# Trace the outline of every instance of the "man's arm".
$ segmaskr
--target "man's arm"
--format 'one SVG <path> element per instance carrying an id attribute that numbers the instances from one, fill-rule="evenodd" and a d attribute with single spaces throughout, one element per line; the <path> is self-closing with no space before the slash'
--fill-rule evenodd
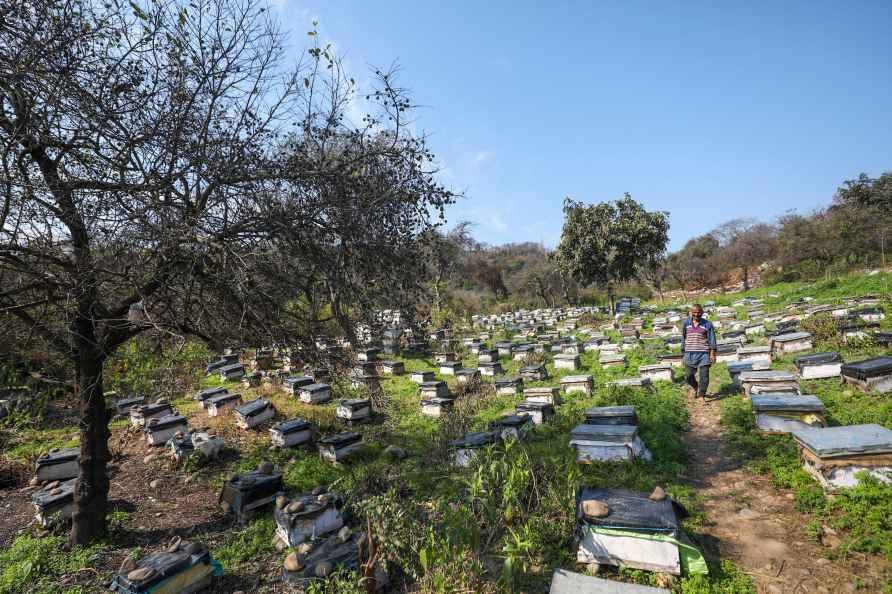
<path id="1" fill-rule="evenodd" d="M 716 336 L 715 329 L 714 325 L 710 321 L 709 328 L 707 334 L 710 352 L 710 363 L 715 363 L 717 355 L 717 341 Z"/>
<path id="2" fill-rule="evenodd" d="M 682 336 L 681 349 L 682 355 L 685 351 L 685 346 L 687 327 L 687 320 L 683 320 L 682 323 Z"/>

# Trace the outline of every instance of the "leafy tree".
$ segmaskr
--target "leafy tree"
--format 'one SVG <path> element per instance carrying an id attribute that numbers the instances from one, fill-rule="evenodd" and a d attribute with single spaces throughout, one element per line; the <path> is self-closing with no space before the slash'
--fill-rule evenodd
<path id="1" fill-rule="evenodd" d="M 555 258 L 560 270 L 583 285 L 597 284 L 606 286 L 612 310 L 614 303 L 614 283 L 631 280 L 642 267 L 653 261 L 665 252 L 668 239 L 668 213 L 647 211 L 627 193 L 621 200 L 590 205 L 566 199 L 564 203 L 565 220 L 560 243 L 555 253 Z"/>
<path id="2" fill-rule="evenodd" d="M 338 302 L 343 325 L 381 303 L 389 286 L 398 292 L 418 281 L 384 280 L 412 269 L 398 266 L 453 195 L 435 183 L 424 141 L 409 134 L 406 126 L 410 102 L 388 73 L 378 73 L 368 97 L 371 113 L 354 126 L 344 115 L 355 87 L 327 46 L 313 45 L 296 65 L 285 65 L 282 34 L 265 9 L 247 0 L 144 1 L 14 0 L 0 7 L 0 317 L 12 317 L 70 362 L 74 372 L 81 419 L 81 451 L 71 543 L 84 544 L 104 534 L 109 482 L 107 474 L 109 417 L 103 393 L 104 363 L 122 344 L 145 332 L 198 336 L 216 347 L 229 341 L 258 344 L 299 342 L 309 356 L 315 351 L 314 336 L 295 332 L 290 319 L 298 303 Z M 311 319 L 327 308 L 307 307 Z M 360 287 L 369 287 L 369 298 L 360 298 Z"/>

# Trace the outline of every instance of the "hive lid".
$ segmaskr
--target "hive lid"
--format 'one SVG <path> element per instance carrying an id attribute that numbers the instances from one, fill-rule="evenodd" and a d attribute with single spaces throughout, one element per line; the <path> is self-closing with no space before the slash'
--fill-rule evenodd
<path id="1" fill-rule="evenodd" d="M 222 403 L 225 403 L 241 399 L 242 395 L 239 393 L 227 393 L 207 399 L 209 400 L 205 401 L 210 405 L 212 404 L 214 405 Z"/>
<path id="2" fill-rule="evenodd" d="M 533 412 L 537 411 L 546 412 L 554 412 L 554 405 L 546 402 L 535 402 L 526 400 L 516 405 L 516 410 L 519 412 Z"/>
<path id="3" fill-rule="evenodd" d="M 181 425 L 187 425 L 187 421 L 185 417 L 177 414 L 168 414 L 161 417 L 158 417 L 151 419 L 144 429 L 146 433 Z"/>
<path id="4" fill-rule="evenodd" d="M 78 478 L 73 478 L 68 480 L 61 482 L 52 489 L 47 488 L 46 486 L 32 495 L 32 502 L 38 507 L 42 509 L 72 501 L 74 497 L 74 488 Z M 51 494 L 58 489 L 59 493 Z"/>
<path id="5" fill-rule="evenodd" d="M 756 370 L 752 371 L 745 371 L 740 374 L 740 382 L 749 382 L 796 381 L 797 377 L 795 373 L 779 370 Z"/>
<path id="6" fill-rule="evenodd" d="M 215 387 L 202 390 L 195 394 L 194 400 L 200 401 L 204 401 L 216 396 L 228 393 L 228 389 L 224 387 Z"/>
<path id="7" fill-rule="evenodd" d="M 633 441 L 637 435 L 637 426 L 633 425 L 617 425 L 579 424 L 570 433 L 571 444 L 590 441 L 620 443 L 628 443 Z"/>
<path id="8" fill-rule="evenodd" d="M 259 398 L 236 407 L 234 410 L 239 414 L 245 417 L 248 417 L 256 415 L 268 408 L 271 404 L 267 399 Z"/>
<path id="9" fill-rule="evenodd" d="M 80 447 L 64 448 L 54 452 L 48 452 L 42 455 L 37 459 L 36 463 L 38 467 L 47 466 L 78 460 L 80 452 Z"/>
<path id="10" fill-rule="evenodd" d="M 512 415 L 505 415 L 496 420 L 491 422 L 490 427 L 494 429 L 502 427 L 519 427 L 532 422 L 531 416 L 525 415 L 519 415 L 516 414 Z"/>
<path id="11" fill-rule="evenodd" d="M 454 403 L 455 398 L 449 397 L 436 396 L 432 396 L 421 400 L 421 406 L 430 405 L 436 405 L 440 406 L 447 405 Z"/>
<path id="12" fill-rule="evenodd" d="M 343 399 L 339 401 L 339 405 L 354 409 L 369 406 L 371 405 L 371 400 L 368 398 L 359 398 L 357 399 Z"/>
<path id="13" fill-rule="evenodd" d="M 739 354 L 749 354 L 770 353 L 772 349 L 768 346 L 753 345 L 751 346 L 744 346 L 738 347 L 737 352 Z"/>
<path id="14" fill-rule="evenodd" d="M 637 414 L 633 405 L 622 405 L 620 406 L 593 407 L 589 408 L 585 411 L 585 417 L 633 417 Z"/>
<path id="15" fill-rule="evenodd" d="M 271 429 L 284 434 L 303 430 L 311 428 L 312 424 L 308 420 L 301 418 L 293 418 L 273 425 Z"/>
<path id="16" fill-rule="evenodd" d="M 330 385 L 326 383 L 315 383 L 309 384 L 301 387 L 301 391 L 314 392 L 324 391 L 330 389 Z"/>
<path id="17" fill-rule="evenodd" d="M 729 373 L 740 373 L 748 371 L 761 370 L 769 370 L 770 364 L 766 361 L 757 359 L 757 360 L 727 363 L 727 369 Z"/>
<path id="18" fill-rule="evenodd" d="M 841 366 L 841 375 L 863 379 L 882 376 L 892 373 L 892 356 L 882 356 L 864 360 L 845 364 Z"/>
<path id="19" fill-rule="evenodd" d="M 481 448 L 498 442 L 502 439 L 499 431 L 487 431 L 485 432 L 471 432 L 467 433 L 461 438 L 450 442 L 449 445 L 456 448 Z"/>
<path id="20" fill-rule="evenodd" d="M 803 447 L 811 451 L 819 457 L 825 458 L 842 457 L 851 455 L 892 453 L 892 430 L 875 424 L 865 424 L 825 428 L 813 428 L 794 431 L 793 435 L 796 441 Z"/>
<path id="21" fill-rule="evenodd" d="M 560 383 L 573 383 L 592 382 L 593 380 L 592 375 L 575 375 L 571 376 L 565 376 L 560 379 Z"/>
<path id="22" fill-rule="evenodd" d="M 301 387 L 313 384 L 315 379 L 307 376 L 291 376 L 283 379 L 283 384 L 289 385 L 293 387 Z"/>
<path id="23" fill-rule="evenodd" d="M 582 488 L 577 494 L 576 502 L 577 518 L 579 523 L 602 527 L 649 532 L 673 532 L 679 529 L 679 519 L 676 507 L 669 496 L 659 502 L 650 500 L 648 493 L 636 492 L 622 489 Z M 583 513 L 583 503 L 587 500 L 595 500 L 604 503 L 611 512 L 604 518 L 586 518 Z"/>
<path id="24" fill-rule="evenodd" d="M 523 381 L 518 377 L 514 377 L 516 378 L 500 379 L 496 380 L 494 383 L 496 387 L 506 387 L 515 386 Z"/>
<path id="25" fill-rule="evenodd" d="M 345 432 L 319 439 L 317 443 L 321 445 L 330 445 L 336 447 L 341 447 L 361 441 L 362 437 L 360 434 L 353 432 Z"/>
<path id="26" fill-rule="evenodd" d="M 549 594 L 671 594 L 669 590 L 653 587 L 604 579 L 571 572 L 563 569 L 556 569 L 552 579 Z"/>
<path id="27" fill-rule="evenodd" d="M 792 333 L 782 334 L 774 337 L 772 341 L 781 342 L 789 342 L 811 338 L 811 334 L 807 332 L 790 332 Z"/>
<path id="28" fill-rule="evenodd" d="M 838 352 L 823 352 L 797 357 L 794 359 L 794 363 L 797 368 L 819 365 L 830 363 L 841 362 L 842 358 Z"/>
<path id="29" fill-rule="evenodd" d="M 765 394 L 753 395 L 751 398 L 752 407 L 755 412 L 787 411 L 794 412 L 824 412 L 824 406 L 821 400 L 813 395 L 805 395 L 773 394 L 769 393 Z"/>

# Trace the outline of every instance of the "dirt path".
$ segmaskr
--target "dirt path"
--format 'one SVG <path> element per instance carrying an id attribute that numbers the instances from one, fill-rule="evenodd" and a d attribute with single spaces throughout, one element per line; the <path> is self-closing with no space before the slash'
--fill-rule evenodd
<path id="1" fill-rule="evenodd" d="M 885 565 L 881 559 L 851 552 L 844 560 L 829 560 L 838 541 L 833 534 L 827 534 L 822 545 L 809 540 L 805 530 L 808 517 L 795 510 L 792 492 L 775 488 L 768 477 L 751 474 L 736 466 L 728 452 L 719 423 L 721 402 L 702 403 L 689 398 L 688 405 L 691 415 L 691 429 L 685 434 L 690 458 L 688 478 L 701 497 L 707 519 L 700 539 L 709 556 L 729 559 L 752 577 L 760 594 L 786 594 L 864 592 L 881 592 Z"/>

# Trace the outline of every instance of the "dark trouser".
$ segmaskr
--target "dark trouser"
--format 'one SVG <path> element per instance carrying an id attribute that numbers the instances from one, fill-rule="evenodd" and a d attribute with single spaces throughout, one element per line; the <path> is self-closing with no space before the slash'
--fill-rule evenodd
<path id="1" fill-rule="evenodd" d="M 692 352 L 684 354 L 683 360 L 685 367 L 685 382 L 695 390 L 698 396 L 705 397 L 709 384 L 709 374 L 710 366 L 708 353 Z M 699 369 L 699 382 L 697 377 Z"/>
<path id="2" fill-rule="evenodd" d="M 697 367 L 686 365 L 685 368 L 685 382 L 693 388 L 697 392 L 697 396 L 704 397 L 706 394 L 709 384 L 709 378 L 710 366 L 708 365 Z M 697 378 L 698 370 L 699 372 L 699 382 Z"/>

